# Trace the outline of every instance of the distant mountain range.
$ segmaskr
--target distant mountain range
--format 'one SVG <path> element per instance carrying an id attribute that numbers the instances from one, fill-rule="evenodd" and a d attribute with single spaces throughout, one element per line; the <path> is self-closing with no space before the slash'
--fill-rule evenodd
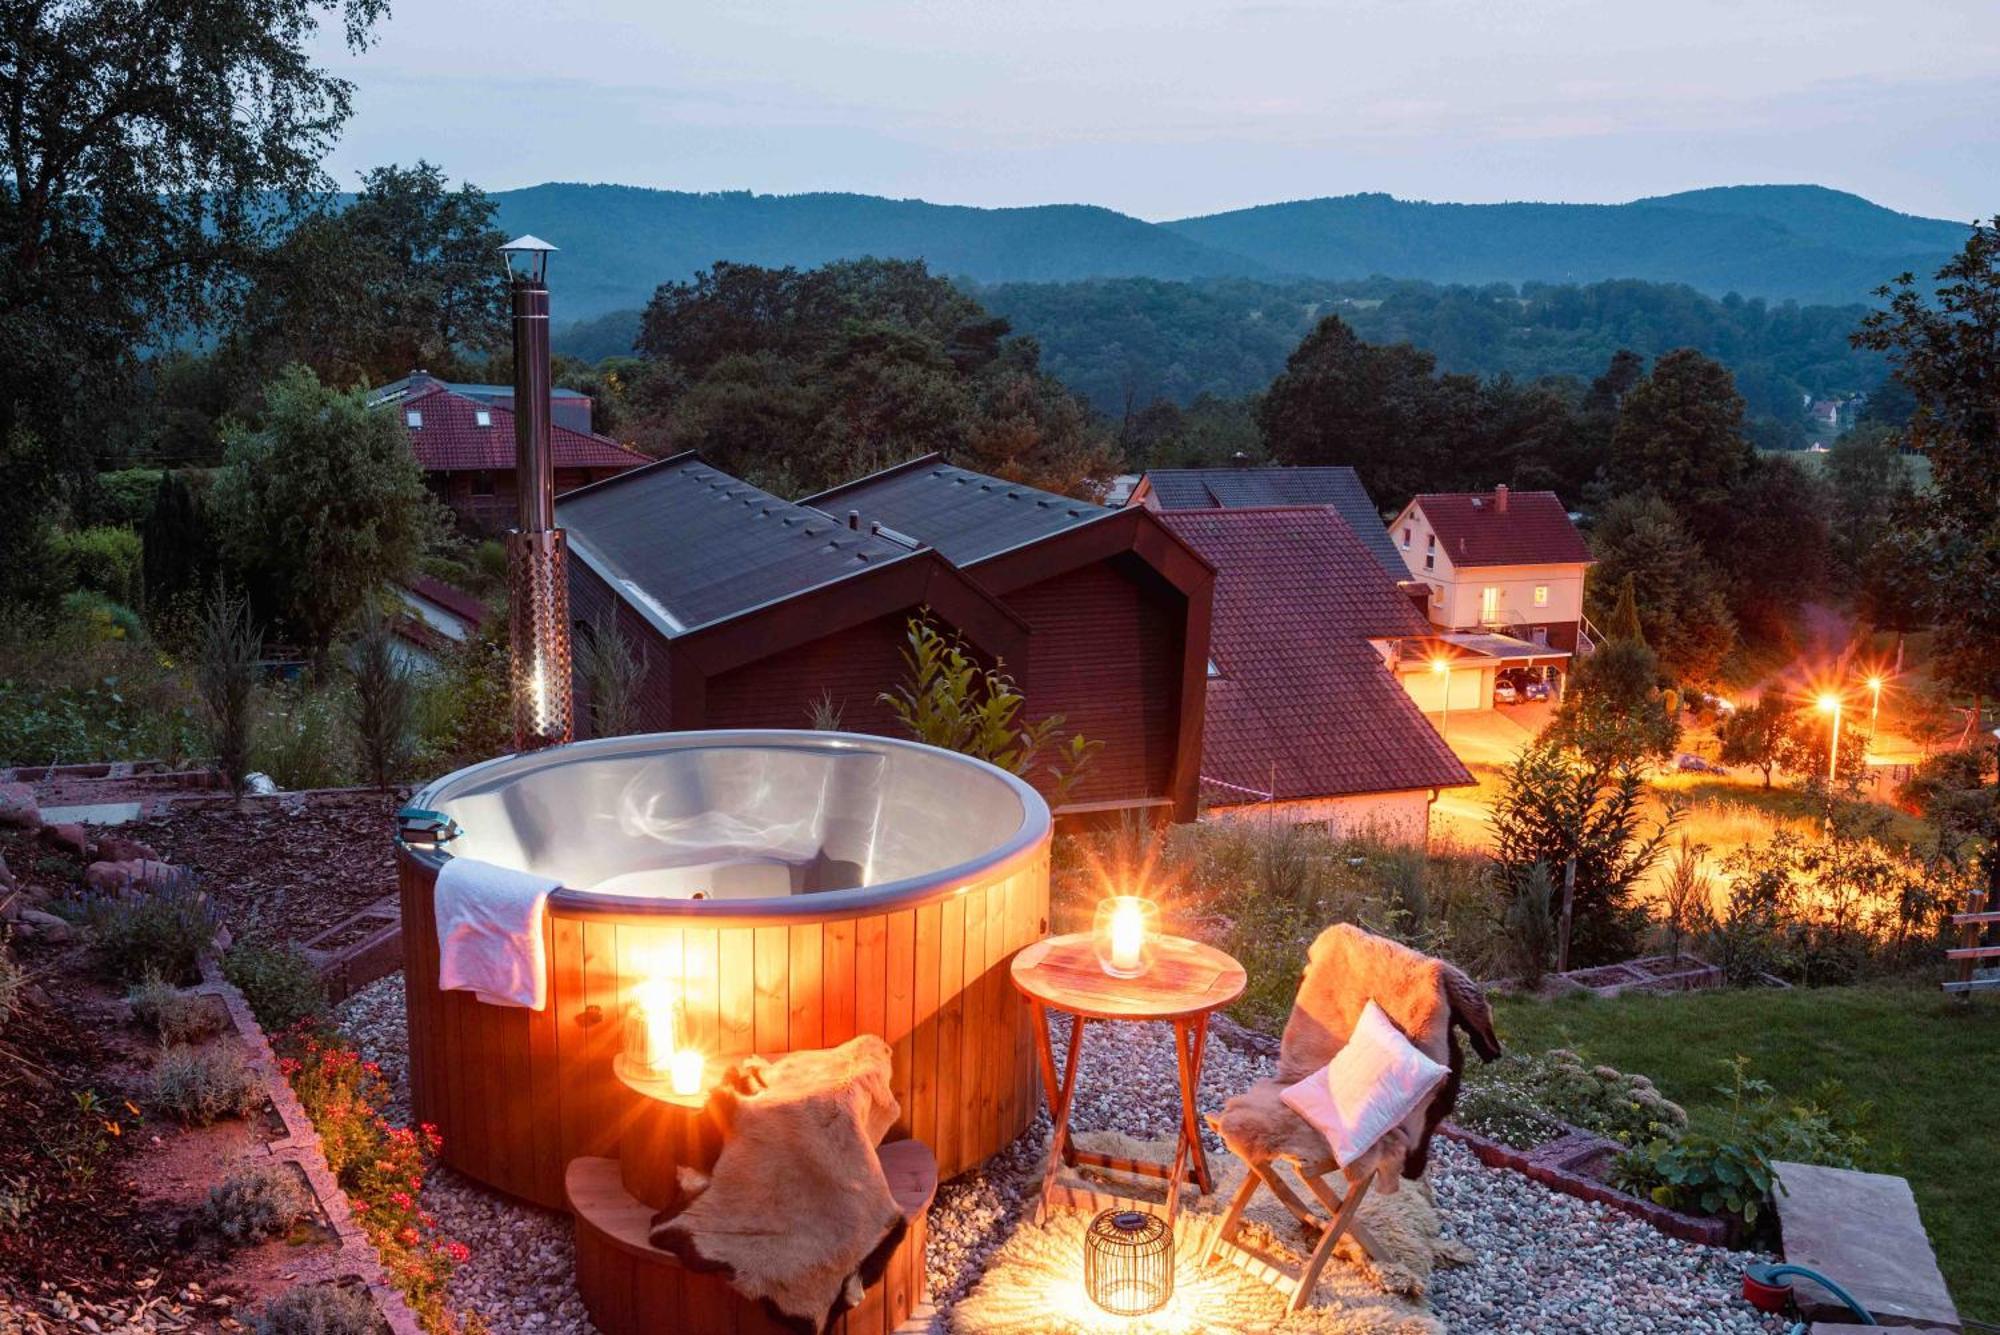
<path id="1" fill-rule="evenodd" d="M 687 277 L 718 259 L 806 267 L 864 255 L 925 259 L 935 271 L 987 283 L 1071 281 L 1094 278 L 1408 278 L 1444 283 L 1590 282 L 1621 277 L 1686 284 L 1706 293 L 1833 304 L 1866 300 L 1874 288 L 1907 270 L 1927 275 L 1963 244 L 1968 225 L 1897 213 L 1857 196 L 1810 185 L 1720 187 L 1608 205 L 1517 203 L 1476 205 L 1411 202 L 1378 193 L 1302 200 L 1156 224 L 1087 204 L 987 209 L 851 194 L 759 195 L 746 192 L 699 194 L 610 185 L 547 184 L 495 194 L 502 229 L 545 236 L 562 248 L 552 275 L 558 321 L 576 321 L 642 305 L 660 282 Z"/>

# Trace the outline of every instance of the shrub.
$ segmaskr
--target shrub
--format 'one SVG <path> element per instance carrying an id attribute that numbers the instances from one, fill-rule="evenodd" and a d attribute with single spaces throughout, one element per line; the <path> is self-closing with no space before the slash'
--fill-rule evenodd
<path id="1" fill-rule="evenodd" d="M 1546 974 L 1555 945 L 1556 931 L 1553 907 L 1554 889 L 1546 862 L 1536 861 L 1517 882 L 1503 913 L 1503 926 L 1514 966 L 1523 985 L 1531 990 L 1539 989 Z"/>
<path id="2" fill-rule="evenodd" d="M 201 749 L 187 680 L 148 643 L 128 636 L 105 638 L 100 631 L 76 621 L 34 617 L 0 618 L 0 764 L 41 764 L 156 756 L 174 762 Z"/>
<path id="3" fill-rule="evenodd" d="M 377 788 L 386 788 L 391 778 L 398 777 L 408 764 L 415 713 L 415 687 L 408 667 L 396 647 L 392 621 L 372 606 L 364 615 L 357 635 L 348 647 L 345 666 L 351 686 L 348 716 L 361 766 Z"/>
<path id="4" fill-rule="evenodd" d="M 197 1043 L 222 1031 L 226 1023 L 213 998 L 184 991 L 161 978 L 157 972 L 148 971 L 135 986 L 128 990 L 126 999 L 137 1022 L 167 1044 Z"/>
<path id="5" fill-rule="evenodd" d="M 76 587 L 101 593 L 118 604 L 133 606 L 142 600 L 144 592 L 142 577 L 142 545 L 136 530 L 123 526 L 99 526 L 60 533 L 56 540 L 58 552 L 69 567 Z"/>
<path id="6" fill-rule="evenodd" d="M 274 1299 L 252 1320 L 254 1335 L 375 1335 L 381 1327 L 381 1319 L 372 1300 L 365 1292 L 329 1284 L 319 1284 L 290 1290 Z"/>
<path id="7" fill-rule="evenodd" d="M 260 1025 L 273 1034 L 321 1017 L 327 1010 L 327 996 L 318 972 L 304 954 L 295 947 L 268 947 L 245 941 L 234 946 L 223 959 L 223 972 L 228 981 L 240 989 Z"/>
<path id="8" fill-rule="evenodd" d="M 79 589 L 65 594 L 61 601 L 63 616 L 91 640 L 108 642 L 121 641 L 137 643 L 146 639 L 143 620 L 128 606 L 97 590 Z"/>
<path id="9" fill-rule="evenodd" d="M 229 596 L 219 584 L 205 609 L 201 628 L 197 676 L 199 692 L 206 713 L 211 751 L 235 794 L 241 795 L 249 766 L 253 698 L 262 654 L 262 636 L 253 624 L 247 599 Z"/>
<path id="10" fill-rule="evenodd" d="M 638 692 L 648 670 L 648 656 L 643 647 L 636 648 L 618 626 L 615 617 L 607 614 L 592 625 L 582 627 L 576 638 L 576 662 L 579 675 L 589 694 L 592 736 L 609 737 L 630 734 L 638 729 Z"/>
<path id="11" fill-rule="evenodd" d="M 200 958 L 212 945 L 220 924 L 219 914 L 188 873 L 181 873 L 168 884 L 135 896 L 89 895 L 82 902 L 81 920 L 92 930 L 98 963 L 107 976 L 120 983 L 138 984 L 151 974 L 175 984 L 192 983 L 198 976 Z"/>
<path id="12" fill-rule="evenodd" d="M 202 1212 L 203 1225 L 229 1245 L 242 1245 L 285 1234 L 314 1211 L 314 1202 L 295 1169 L 285 1165 L 253 1165 L 230 1175 L 223 1183 L 211 1188 Z"/>
<path id="13" fill-rule="evenodd" d="M 281 684 L 263 693 L 255 730 L 254 767 L 269 775 L 281 788 L 293 790 L 343 786 L 354 776 L 350 742 L 344 726 L 345 705 L 341 691 L 301 681 Z"/>
<path id="14" fill-rule="evenodd" d="M 1645 782 L 1631 769 L 1610 769 L 1582 759 L 1545 738 L 1526 748 L 1509 771 L 1493 817 L 1496 872 L 1509 891 L 1517 891 L 1536 863 L 1545 864 L 1551 878 L 1561 879 L 1573 858 L 1576 863 L 1570 948 L 1571 966 L 1602 964 L 1629 957 L 1638 949 L 1646 921 L 1644 911 L 1632 902 L 1637 883 L 1653 864 L 1679 812 L 1670 807 L 1665 818 L 1647 829 Z"/>
<path id="15" fill-rule="evenodd" d="M 279 1035 L 280 1065 L 321 1138 L 328 1165 L 355 1203 L 356 1218 L 377 1250 L 388 1276 L 430 1331 L 452 1332 L 461 1325 L 445 1306 L 445 1285 L 454 1267 L 468 1258 L 467 1248 L 439 1233 L 436 1219 L 417 1204 L 428 1162 L 441 1143 L 434 1128 L 427 1125 L 418 1130 L 392 1125 L 382 1113 L 390 1095 L 376 1067 L 353 1050 L 301 1026 Z M 470 1333 L 477 1322 L 467 1321 L 464 1328 Z"/>
<path id="16" fill-rule="evenodd" d="M 206 1125 L 224 1117 L 248 1115 L 262 1104 L 265 1096 L 260 1082 L 234 1045 L 191 1046 L 182 1044 L 167 1048 L 157 1060 L 152 1073 L 152 1106 L 188 1125 Z"/>
<path id="17" fill-rule="evenodd" d="M 1713 927 L 1715 918 L 1711 904 L 1712 881 L 1702 866 L 1708 849 L 1682 834 L 1669 860 L 1661 890 L 1660 924 L 1670 958 L 1678 961 L 1687 942 L 1699 938 Z"/>
<path id="18" fill-rule="evenodd" d="M 1045 769 L 1051 805 L 1060 805 L 1081 779 L 1102 743 L 1073 733 L 1063 745 L 1055 742 L 1065 717 L 1055 714 L 1030 724 L 1020 717 L 1026 699 L 1003 665 L 981 666 L 960 640 L 946 636 L 921 615 L 909 620 L 903 657 L 905 681 L 895 689 L 878 696 L 915 740 L 985 760 L 1026 779 Z"/>
<path id="19" fill-rule="evenodd" d="M 97 473 L 90 500 L 93 517 L 115 525 L 138 524 L 149 511 L 165 472 L 157 468 L 134 467 Z"/>
<path id="20" fill-rule="evenodd" d="M 1559 1049 L 1536 1055 L 1509 1054 L 1498 1061 L 1469 1070 L 1454 1120 L 1525 1149 L 1554 1137 L 1550 1127 L 1563 1122 L 1632 1145 L 1655 1138 L 1678 1139 L 1688 1122 L 1686 1111 L 1660 1094 L 1647 1076 L 1622 1073 L 1606 1065 L 1587 1066 L 1574 1051 Z M 1523 1133 L 1539 1137 L 1526 1141 L 1512 1138 Z"/>
<path id="21" fill-rule="evenodd" d="M 1673 1208 L 1738 1219 L 1747 1228 L 1769 1236 L 1774 1218 L 1770 1212 L 1775 1182 L 1772 1162 L 1790 1160 L 1853 1170 L 1868 1146 L 1857 1125 L 1867 1110 L 1846 1108 L 1844 1093 L 1837 1084 L 1823 1085 L 1813 1101 L 1781 1103 L 1765 1081 L 1748 1076 L 1748 1058 L 1739 1056 L 1728 1062 L 1732 1080 L 1716 1090 L 1728 1099 L 1729 1117 L 1720 1131 L 1693 1131 L 1656 1137 L 1629 1150 L 1614 1166 L 1615 1184 Z"/>

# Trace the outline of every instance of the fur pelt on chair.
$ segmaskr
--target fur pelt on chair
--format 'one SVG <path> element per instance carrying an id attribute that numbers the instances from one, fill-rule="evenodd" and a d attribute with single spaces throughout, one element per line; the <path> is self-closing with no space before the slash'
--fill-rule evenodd
<path id="1" fill-rule="evenodd" d="M 654 1219 L 650 1241 L 695 1270 L 724 1272 L 742 1295 L 762 1301 L 790 1329 L 814 1333 L 861 1298 L 863 1286 L 882 1268 L 907 1226 L 881 1170 L 875 1147 L 900 1113 L 891 1089 L 891 1048 L 882 1038 L 864 1034 L 834 1049 L 787 1054 L 774 1060 L 749 1058 L 733 1067 L 712 1097 L 711 1110 L 723 1128 L 723 1147 L 708 1177 L 684 1173 L 681 1197 Z"/>
<path id="2" fill-rule="evenodd" d="M 1351 1184 L 1375 1176 L 1379 1190 L 1394 1192 L 1399 1178 L 1418 1179 L 1426 1168 L 1430 1137 L 1454 1104 L 1465 1064 L 1456 1031 L 1464 1028 L 1482 1059 L 1491 1060 L 1501 1054 L 1486 1000 L 1475 982 L 1454 966 L 1346 923 L 1325 929 L 1309 948 L 1308 961 L 1281 1042 L 1278 1074 L 1230 1100 L 1213 1124 L 1234 1153 L 1252 1164 L 1288 1159 L 1324 1173 L 1334 1166 L 1325 1138 L 1279 1100 L 1283 1089 L 1325 1066 L 1344 1047 L 1368 1001 L 1373 1000 L 1415 1047 L 1450 1069 L 1450 1076 L 1426 1102 L 1352 1163 L 1338 1166 Z"/>

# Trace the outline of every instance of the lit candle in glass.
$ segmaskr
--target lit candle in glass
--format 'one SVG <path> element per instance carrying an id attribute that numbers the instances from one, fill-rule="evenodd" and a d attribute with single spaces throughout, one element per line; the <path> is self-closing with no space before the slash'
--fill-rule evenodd
<path id="1" fill-rule="evenodd" d="M 684 1048 L 673 1051 L 669 1060 L 670 1087 L 675 1095 L 690 1096 L 701 1092 L 705 1064 L 703 1055 L 700 1050 L 693 1048 Z"/>
<path id="2" fill-rule="evenodd" d="M 637 985 L 634 990 L 635 1011 L 632 1017 L 639 1029 L 636 1041 L 628 1045 L 628 1051 L 647 1076 L 656 1075 L 668 1069 L 674 1049 L 674 1020 L 676 1005 L 672 988 L 664 980 L 650 979 Z"/>
<path id="3" fill-rule="evenodd" d="M 1137 977 L 1150 967 L 1159 930 L 1159 909 L 1152 901 L 1139 896 L 1120 895 L 1107 897 L 1098 906 L 1093 937 L 1095 951 L 1103 971 L 1117 977 Z"/>

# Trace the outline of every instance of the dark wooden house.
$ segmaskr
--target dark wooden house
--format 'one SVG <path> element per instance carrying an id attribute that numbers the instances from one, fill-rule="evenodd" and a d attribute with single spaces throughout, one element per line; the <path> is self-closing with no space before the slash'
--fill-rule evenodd
<path id="1" fill-rule="evenodd" d="M 909 619 L 923 609 L 989 661 L 1001 662 L 1023 689 L 1030 718 L 1062 713 L 1065 728 L 1105 744 L 1064 810 L 1078 816 L 1138 809 L 1190 820 L 1196 803 L 1212 570 L 1146 511 L 1108 509 L 922 459 L 796 503 L 784 501 L 685 453 L 563 497 L 557 516 L 570 538 L 572 615 L 583 635 L 609 615 L 648 656 L 639 717 L 647 729 L 809 726 L 817 707 L 837 713 L 843 729 L 900 736 L 900 726 L 878 696 L 904 678 L 901 656 Z"/>

